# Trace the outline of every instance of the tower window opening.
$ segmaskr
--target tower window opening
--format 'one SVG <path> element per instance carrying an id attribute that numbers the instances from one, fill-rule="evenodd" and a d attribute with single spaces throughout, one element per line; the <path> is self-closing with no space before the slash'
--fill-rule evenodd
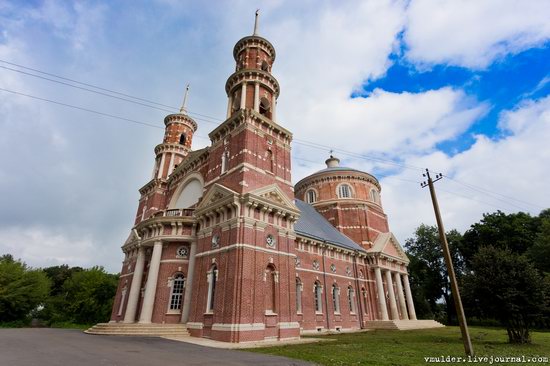
<path id="1" fill-rule="evenodd" d="M 260 101 L 260 105 L 259 108 L 260 114 L 265 116 L 269 118 L 271 117 L 270 104 L 266 97 L 262 97 Z"/>
<path id="2" fill-rule="evenodd" d="M 347 184 L 343 184 L 338 187 L 338 194 L 339 198 L 351 198 L 352 196 L 351 187 Z"/>
<path id="3" fill-rule="evenodd" d="M 184 145 L 186 142 L 186 135 L 183 133 L 180 135 L 179 144 Z"/>
<path id="4" fill-rule="evenodd" d="M 181 309 L 183 294 L 185 286 L 185 280 L 184 275 L 180 273 L 175 276 L 173 280 L 170 301 L 170 310 L 179 310 Z"/>
<path id="5" fill-rule="evenodd" d="M 227 151 L 225 151 L 222 153 L 221 164 L 221 174 L 225 173 L 227 170 L 229 154 Z"/>
<path id="6" fill-rule="evenodd" d="M 306 192 L 306 199 L 307 203 L 311 203 L 309 204 L 316 202 L 316 192 L 312 189 L 311 189 Z"/>
<path id="7" fill-rule="evenodd" d="M 235 93 L 234 98 L 233 96 L 232 111 L 233 113 L 239 110 L 240 108 L 241 100 L 240 95 L 239 93 Z"/>
<path id="8" fill-rule="evenodd" d="M 263 62 L 262 60 L 261 66 L 261 70 L 268 72 L 269 70 L 269 64 L 264 60 Z"/>

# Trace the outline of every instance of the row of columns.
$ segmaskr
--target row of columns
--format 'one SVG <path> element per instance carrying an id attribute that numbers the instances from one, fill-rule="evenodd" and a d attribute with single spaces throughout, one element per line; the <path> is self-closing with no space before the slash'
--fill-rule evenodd
<path id="1" fill-rule="evenodd" d="M 399 320 L 398 304 L 401 311 L 401 318 L 407 320 L 416 320 L 416 316 L 409 282 L 407 274 L 402 274 L 398 272 L 393 272 L 393 279 L 392 276 L 392 271 L 386 269 L 384 272 L 388 294 L 391 319 L 394 320 Z M 381 320 L 389 320 L 385 293 L 382 278 L 382 272 L 380 267 L 375 267 L 375 276 L 378 299 L 381 316 Z M 393 281 L 396 281 L 397 293 L 397 300 L 394 290 Z"/>
<path id="2" fill-rule="evenodd" d="M 148 275 L 139 319 L 139 323 L 151 323 L 155 299 L 163 245 L 161 241 L 156 241 L 153 246 L 153 249 L 149 266 Z M 130 291 L 124 319 L 124 323 L 134 323 L 136 319 L 137 310 L 143 277 L 145 262 L 145 247 L 141 246 L 138 250 L 138 254 L 131 283 Z M 195 264 L 196 242 L 192 242 L 190 250 L 189 260 L 182 312 L 181 322 L 184 323 L 188 322 L 192 293 L 192 284 Z"/>
<path id="3" fill-rule="evenodd" d="M 259 113 L 260 109 L 260 82 L 254 82 L 254 100 L 253 107 L 254 111 Z M 239 109 L 245 109 L 246 107 L 247 82 L 245 80 L 241 85 L 241 91 L 240 104 Z M 276 100 L 276 96 L 273 94 L 271 102 L 271 120 L 275 121 Z M 231 94 L 228 99 L 227 116 L 228 119 L 232 114 L 233 108 L 233 98 Z"/>

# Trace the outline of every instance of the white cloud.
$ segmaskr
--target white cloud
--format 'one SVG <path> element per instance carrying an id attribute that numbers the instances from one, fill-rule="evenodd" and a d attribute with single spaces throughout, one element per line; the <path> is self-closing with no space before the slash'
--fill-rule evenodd
<path id="1" fill-rule="evenodd" d="M 518 0 L 486 0 L 482 1 L 472 0 L 458 1 L 448 0 L 435 2 L 428 0 L 412 0 L 407 9 L 408 23 L 404 38 L 408 48 L 405 55 L 413 62 L 432 64 L 444 63 L 475 68 L 484 68 L 501 57 L 544 44 L 550 37 L 550 23 L 547 18 L 550 13 L 550 2 L 543 0 L 522 1 Z"/>
<path id="2" fill-rule="evenodd" d="M 484 136 L 477 136 L 473 146 L 460 154 L 450 157 L 441 152 L 437 152 L 419 157 L 409 157 L 405 162 L 417 166 L 425 166 L 436 172 L 441 172 L 453 179 L 444 178 L 436 184 L 445 225 L 447 229 L 456 228 L 463 231 L 473 223 L 479 220 L 484 212 L 493 212 L 500 209 L 506 212 L 524 211 L 536 215 L 544 208 L 550 207 L 550 198 L 546 193 L 550 179 L 550 172 L 546 167 L 550 158 L 550 150 L 547 145 L 550 140 L 550 96 L 539 100 L 523 102 L 516 108 L 501 115 L 499 126 L 507 136 L 497 140 L 491 140 Z M 390 218 L 390 224 L 402 240 L 410 236 L 419 223 L 435 224 L 431 203 L 427 189 L 422 190 L 418 184 L 397 180 L 401 178 L 423 181 L 420 172 L 406 171 L 396 176 L 383 180 L 385 209 Z M 473 190 L 466 187 L 464 183 L 475 186 Z"/>
<path id="3" fill-rule="evenodd" d="M 49 228 L 15 226 L 5 229 L 0 229 L 0 255 L 8 253 L 13 255 L 16 258 L 23 258 L 28 265 L 35 266 L 51 266 L 65 264 L 76 266 L 90 267 L 104 261 L 97 254 L 97 248 L 94 242 L 88 237 L 68 237 L 67 233 L 61 230 L 53 230 Z"/>
<path id="4" fill-rule="evenodd" d="M 260 33 L 272 42 L 278 52 L 274 72 L 281 85 L 278 113 L 279 122 L 294 133 L 294 138 L 400 160 L 408 164 L 437 168 L 470 182 L 485 179 L 490 188 L 511 194 L 521 185 L 521 175 L 510 179 L 510 168 L 503 161 L 505 155 L 513 164 L 538 165 L 546 147 L 537 141 L 545 134 L 536 132 L 526 120 L 541 119 L 540 102 L 527 105 L 502 117 L 501 127 L 511 136 L 497 142 L 478 137 L 470 156 L 466 152 L 451 158 L 435 150 L 436 144 L 460 135 L 490 107 L 459 90 L 446 87 L 419 93 L 392 93 L 377 89 L 367 98 L 350 98 L 351 93 L 367 79 L 381 77 L 392 63 L 388 58 L 405 26 L 411 47 L 409 57 L 426 55 L 418 61 L 482 65 L 505 52 L 515 52 L 533 42 L 547 29 L 535 17 L 529 33 L 522 19 L 532 13 L 529 5 L 518 16 L 523 24 L 516 33 L 502 30 L 464 52 L 460 34 L 444 39 L 447 28 L 434 23 L 441 35 L 426 37 L 428 22 L 418 22 L 418 14 L 427 9 L 423 3 L 406 5 L 405 1 L 372 1 L 349 3 L 289 2 L 280 1 L 263 3 Z M 66 261 L 72 265 L 101 264 L 117 272 L 122 254 L 119 248 L 126 238 L 137 204 L 137 189 L 148 180 L 154 159 L 152 150 L 162 137 L 162 130 L 145 129 L 122 122 L 17 97 L 0 99 L 2 133 L 0 137 L 0 189 L 11 194 L 0 197 L 0 250 L 8 250 L 33 265 L 51 265 Z M 19 12 L 15 20 L 3 22 L 0 57 L 40 69 L 172 105 L 179 105 L 185 83 L 191 82 L 190 111 L 223 118 L 226 104 L 224 81 L 235 70 L 231 50 L 238 38 L 252 33 L 254 6 L 244 2 L 219 2 L 210 7 L 162 1 L 161 5 L 142 4 L 130 7 L 111 2 L 108 6 L 86 3 L 67 5 L 44 1 L 36 10 Z M 163 113 L 0 70 L 4 87 L 162 126 Z M 384 200 L 393 229 L 404 239 L 418 223 L 429 220 L 432 216 L 426 193 L 408 183 L 384 178 Z M 297 180 L 322 167 L 328 153 L 295 144 L 293 151 L 294 160 L 293 179 Z M 442 194 L 442 207 L 460 223 L 472 223 L 483 209 L 477 203 Z M 531 139 L 544 151 L 531 161 L 522 151 Z M 346 164 L 369 171 L 377 164 L 358 159 L 347 159 Z M 465 24 L 480 30 L 493 22 L 475 16 Z M 199 135 L 205 136 L 214 126 L 199 119 Z M 416 171 L 405 171 L 395 178 L 418 179 Z M 513 140 L 524 160 L 512 160 Z M 451 7 L 453 3 L 431 9 L 435 15 Z M 477 30 L 465 30 L 464 39 L 470 39 Z M 509 190 L 501 185 L 511 180 L 515 182 Z M 486 6 L 479 2 L 479 13 L 486 14 Z M 204 140 L 195 139 L 196 147 L 207 145 Z M 468 6 L 460 17 L 467 20 Z M 502 166 L 493 176 L 488 172 Z M 517 38 L 517 32 L 530 36 Z M 549 183 L 545 175 L 539 181 Z M 447 27 L 455 27 L 452 19 Z"/>

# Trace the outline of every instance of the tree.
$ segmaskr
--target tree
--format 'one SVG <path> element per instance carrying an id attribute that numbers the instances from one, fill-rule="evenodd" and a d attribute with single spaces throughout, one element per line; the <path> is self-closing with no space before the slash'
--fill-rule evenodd
<path id="1" fill-rule="evenodd" d="M 56 298 L 56 306 L 63 308 L 57 310 L 57 315 L 61 314 L 63 319 L 55 319 L 84 324 L 90 324 L 105 321 L 109 319 L 118 282 L 118 275 L 109 274 L 101 267 L 92 267 L 94 268 L 74 272 L 71 277 L 66 280 L 62 287 L 62 292 Z"/>
<path id="2" fill-rule="evenodd" d="M 541 218 L 540 224 L 539 231 L 535 239 L 534 243 L 527 252 L 528 257 L 533 263 L 539 271 L 550 273 L 550 218 L 542 218 L 539 214 L 539 218 Z"/>
<path id="3" fill-rule="evenodd" d="M 479 249 L 484 246 L 491 246 L 502 249 L 509 248 L 513 253 L 523 254 L 533 245 L 538 231 L 538 227 L 539 219 L 522 212 L 511 214 L 506 214 L 498 210 L 497 212 L 483 215 L 483 219 L 478 223 L 473 224 L 470 229 L 465 232 L 460 251 L 463 255 L 467 266 L 468 266 Z"/>
<path id="4" fill-rule="evenodd" d="M 414 237 L 406 240 L 405 247 L 410 258 L 409 269 L 411 281 L 418 292 L 418 288 L 428 303 L 433 315 L 439 311 L 437 303 L 442 297 L 445 302 L 447 321 L 450 325 L 456 315 L 450 287 L 450 282 L 447 273 L 447 269 L 444 262 L 442 246 L 439 241 L 438 229 L 434 226 L 429 226 L 422 224 L 415 231 Z M 449 245 L 457 278 L 460 278 L 463 272 L 463 262 L 462 257 L 458 249 L 461 247 L 462 236 L 457 230 L 452 230 L 447 233 L 447 238 Z M 422 307 L 422 304 L 416 300 L 415 305 Z"/>
<path id="5" fill-rule="evenodd" d="M 509 249 L 503 249 L 490 246 L 479 249 L 472 259 L 471 265 L 472 273 L 466 275 L 464 280 L 466 292 L 475 299 L 476 304 L 483 313 L 496 318 L 506 327 L 510 343 L 530 343 L 529 329 L 533 322 L 545 312 L 547 303 L 548 289 L 546 283 L 539 273 L 524 255 L 520 255 Z"/>
<path id="6" fill-rule="evenodd" d="M 50 294 L 51 296 L 55 296 L 61 293 L 63 285 L 67 279 L 68 279 L 75 273 L 84 270 L 80 267 L 70 267 L 64 263 L 63 265 L 44 268 L 43 270 L 51 281 L 52 283 Z"/>
<path id="7" fill-rule="evenodd" d="M 8 254 L 0 257 L 0 321 L 5 322 L 10 321 L 25 320 L 30 314 L 34 310 L 45 301 L 49 293 L 50 283 L 45 274 L 40 270 L 30 268 L 24 263 L 18 260 L 14 260 L 13 256 Z"/>

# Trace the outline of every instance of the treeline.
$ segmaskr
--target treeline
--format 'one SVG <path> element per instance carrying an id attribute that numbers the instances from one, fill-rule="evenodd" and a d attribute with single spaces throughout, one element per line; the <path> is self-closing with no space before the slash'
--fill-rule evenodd
<path id="1" fill-rule="evenodd" d="M 110 315 L 118 281 L 118 275 L 109 274 L 101 267 L 95 267 L 86 269 L 64 265 L 39 269 L 31 268 L 21 261 L 14 259 L 12 255 L 7 254 L 0 257 L 0 323 L 15 326 L 27 326 L 33 320 L 47 326 L 66 323 L 81 324 L 92 324 L 108 321 Z"/>
<path id="2" fill-rule="evenodd" d="M 550 328 L 550 208 L 533 217 L 525 212 L 506 214 L 500 211 L 484 215 L 482 221 L 473 224 L 463 235 L 456 230 L 446 232 L 466 314 L 470 323 L 503 325 L 507 329 L 509 341 L 513 343 L 530 343 L 529 329 L 533 327 L 542 328 Z M 437 228 L 433 226 L 420 225 L 416 230 L 413 237 L 405 241 L 405 247 L 410 259 L 409 269 L 416 310 L 420 318 L 434 318 L 447 324 L 457 324 L 456 312 L 444 261 Z"/>

